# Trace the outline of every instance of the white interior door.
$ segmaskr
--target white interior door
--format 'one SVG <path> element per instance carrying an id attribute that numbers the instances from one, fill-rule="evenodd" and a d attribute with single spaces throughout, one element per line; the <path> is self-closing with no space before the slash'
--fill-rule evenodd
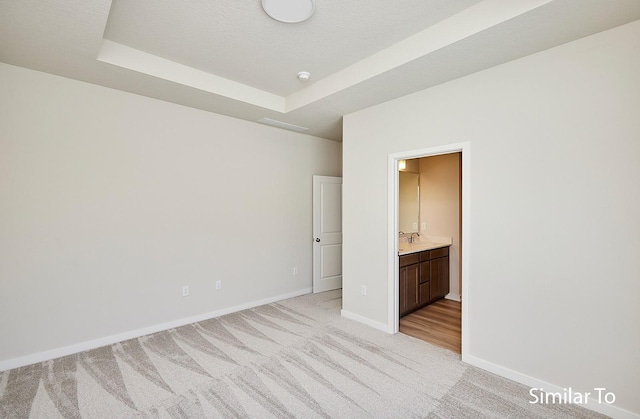
<path id="1" fill-rule="evenodd" d="M 342 177 L 313 176 L 313 289 L 314 293 L 337 289 L 342 287 Z"/>

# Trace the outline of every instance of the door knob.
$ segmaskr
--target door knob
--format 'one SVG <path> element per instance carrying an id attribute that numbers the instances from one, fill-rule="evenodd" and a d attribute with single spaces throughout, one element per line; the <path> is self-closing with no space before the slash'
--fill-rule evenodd
<path id="1" fill-rule="evenodd" d="M 321 239 L 317 238 L 316 237 L 315 242 L 320 242 L 320 240 Z"/>

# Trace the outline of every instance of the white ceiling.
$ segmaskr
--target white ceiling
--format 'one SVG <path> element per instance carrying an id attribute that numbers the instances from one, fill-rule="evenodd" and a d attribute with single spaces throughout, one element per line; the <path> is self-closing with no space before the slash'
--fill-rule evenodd
<path id="1" fill-rule="evenodd" d="M 316 0 L 316 12 L 312 18 L 299 24 L 286 24 L 271 20 L 262 9 L 260 0 L 153 0 L 0 0 L 0 61 L 252 121 L 266 117 L 309 128 L 309 134 L 340 141 L 342 135 L 341 118 L 345 114 L 626 23 L 640 19 L 640 0 L 358 0 L 340 1 Z M 295 77 L 300 70 L 312 73 L 310 82 L 302 83 Z"/>

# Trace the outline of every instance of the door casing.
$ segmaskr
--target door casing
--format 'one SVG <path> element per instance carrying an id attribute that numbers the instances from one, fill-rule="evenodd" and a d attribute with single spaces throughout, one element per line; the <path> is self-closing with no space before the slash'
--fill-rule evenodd
<path id="1" fill-rule="evenodd" d="M 469 340 L 470 332 L 470 327 L 468 315 L 472 297 L 469 292 L 469 284 L 470 280 L 469 271 L 471 255 L 469 250 L 471 242 L 470 229 L 470 193 L 471 189 L 470 174 L 471 150 L 470 142 L 462 142 L 433 147 L 390 154 L 388 156 L 388 277 L 388 331 L 393 334 L 398 333 L 399 325 L 399 275 L 398 240 L 398 195 L 399 187 L 398 162 L 402 160 L 440 155 L 461 152 L 462 168 L 461 178 L 462 188 L 461 205 L 462 210 L 461 243 L 461 274 L 462 312 L 462 361 L 468 356 L 470 344 Z"/>

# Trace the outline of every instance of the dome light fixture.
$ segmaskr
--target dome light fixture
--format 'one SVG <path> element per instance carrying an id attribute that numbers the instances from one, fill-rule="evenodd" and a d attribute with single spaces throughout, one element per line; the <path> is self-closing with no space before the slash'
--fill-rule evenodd
<path id="1" fill-rule="evenodd" d="M 262 0 L 262 6 L 265 12 L 273 19 L 284 23 L 300 23 L 310 18 L 313 14 L 315 10 L 315 0 Z"/>

